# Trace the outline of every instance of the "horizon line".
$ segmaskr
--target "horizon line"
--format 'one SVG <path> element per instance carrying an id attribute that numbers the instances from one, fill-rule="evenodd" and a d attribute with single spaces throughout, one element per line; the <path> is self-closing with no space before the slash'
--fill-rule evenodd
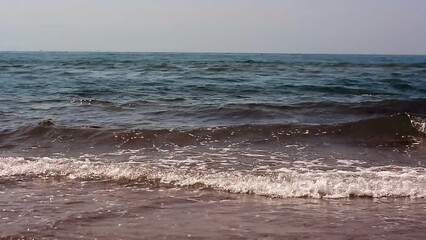
<path id="1" fill-rule="evenodd" d="M 164 54 L 168 53 L 185 54 L 266 54 L 289 55 L 365 55 L 388 56 L 426 56 L 426 53 L 423 54 L 419 53 L 402 53 L 398 54 L 394 53 L 326 53 L 322 52 L 314 53 L 316 52 L 311 53 L 295 52 L 231 52 L 209 51 L 123 51 L 107 50 L 109 51 L 101 50 L 0 50 L 0 53 L 43 53 L 41 52 L 50 53 L 138 53 L 145 54 L 143 53 L 152 54 Z"/>

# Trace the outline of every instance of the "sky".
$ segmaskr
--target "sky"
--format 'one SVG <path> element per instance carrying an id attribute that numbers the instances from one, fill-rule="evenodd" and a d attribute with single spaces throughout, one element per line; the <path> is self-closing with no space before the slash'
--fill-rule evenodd
<path id="1" fill-rule="evenodd" d="M 0 0 L 0 51 L 108 51 L 153 52 L 204 52 L 297 53 L 414 54 L 426 54 L 426 0 L 420 0 L 35 0 Z"/>

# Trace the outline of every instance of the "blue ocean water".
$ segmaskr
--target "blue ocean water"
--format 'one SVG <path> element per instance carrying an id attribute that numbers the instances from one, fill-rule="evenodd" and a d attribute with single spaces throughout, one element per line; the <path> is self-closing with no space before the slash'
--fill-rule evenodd
<path id="1" fill-rule="evenodd" d="M 49 119 L 59 125 L 66 126 L 94 125 L 99 127 L 168 129 L 173 128 L 195 128 L 249 124 L 323 124 L 349 122 L 367 118 L 407 112 L 415 114 L 424 114 L 426 110 L 426 56 L 330 55 L 245 54 L 150 53 L 81 53 L 51 52 L 1 52 L 0 57 L 0 116 L 2 120 L 1 129 L 13 129 Z"/>
<path id="2" fill-rule="evenodd" d="M 215 154 L 223 148 L 233 149 L 233 157 L 240 159 L 231 165 L 238 169 L 244 169 L 245 154 L 260 151 L 277 152 L 282 162 L 276 166 L 319 157 L 334 169 L 338 158 L 363 160 L 366 166 L 397 164 L 404 166 L 425 166 L 424 149 L 420 147 L 425 135 L 426 93 L 426 56 L 336 55 L 242 54 L 164 53 L 85 53 L 49 52 L 1 52 L 0 57 L 0 110 L 1 126 L 0 145 L 4 155 L 50 156 L 54 154 L 81 155 L 87 153 L 101 154 L 130 149 L 140 151 L 157 159 L 164 147 L 173 156 L 179 155 L 183 159 L 203 156 L 206 151 Z M 195 152 L 183 153 L 175 147 L 194 148 Z M 120 161 L 127 161 L 133 154 L 120 154 Z M 408 149 L 410 154 L 393 154 Z M 370 147 L 388 147 L 381 151 Z M 287 146 L 300 146 L 290 151 Z M 255 159 L 263 164 L 264 157 Z M 368 152 L 360 157 L 360 152 Z"/>

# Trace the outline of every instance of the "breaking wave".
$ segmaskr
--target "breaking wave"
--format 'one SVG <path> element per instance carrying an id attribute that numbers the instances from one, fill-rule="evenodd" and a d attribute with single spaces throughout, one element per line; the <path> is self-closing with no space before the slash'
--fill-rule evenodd
<path id="1" fill-rule="evenodd" d="M 0 181 L 10 181 L 21 179 L 47 178 L 80 180 L 85 181 L 105 181 L 113 183 L 140 184 L 146 184 L 152 187 L 174 187 L 194 189 L 205 189 L 244 194 L 252 194 L 277 198 L 335 198 L 368 197 L 374 198 L 393 197 L 426 198 L 426 176 L 424 168 L 414 168 L 390 166 L 365 168 L 354 171 L 331 170 L 325 171 L 315 170 L 303 172 L 289 169 L 280 169 L 271 173 L 257 174 L 250 172 L 214 172 L 195 170 L 184 170 L 176 168 L 163 168 L 158 166 L 132 162 L 122 163 L 113 163 L 82 161 L 66 158 L 35 158 L 30 159 L 6 157 L 8 158 L 0 158 Z"/>

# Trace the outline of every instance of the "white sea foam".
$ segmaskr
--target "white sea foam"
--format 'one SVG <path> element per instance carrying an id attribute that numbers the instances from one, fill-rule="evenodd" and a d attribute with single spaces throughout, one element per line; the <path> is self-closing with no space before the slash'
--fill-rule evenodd
<path id="1" fill-rule="evenodd" d="M 350 166 L 354 165 L 358 164 L 357 165 L 365 163 L 365 162 L 358 160 L 352 160 L 344 159 L 340 159 L 336 161 L 339 165 L 340 166 Z"/>
<path id="2" fill-rule="evenodd" d="M 418 130 L 419 132 L 426 133 L 426 119 L 419 117 L 411 117 L 411 122 L 412 126 Z"/>
<path id="3" fill-rule="evenodd" d="M 174 167 L 167 167 L 137 162 L 117 163 L 82 161 L 66 158 L 35 158 L 30 160 L 9 157 L 0 159 L 0 179 L 12 179 L 18 177 L 30 177 L 41 178 L 60 177 L 79 180 L 98 179 L 116 181 L 122 180 L 131 181 L 150 181 L 155 180 L 160 183 L 169 184 L 179 187 L 204 186 L 213 189 L 235 193 L 244 193 L 283 198 L 301 197 L 322 198 L 343 198 L 353 196 L 364 196 L 377 198 L 384 197 L 399 197 L 426 198 L 426 176 L 424 168 L 393 167 L 377 167 L 360 169 L 354 172 L 349 171 L 333 170 L 324 171 L 316 170 L 305 172 L 284 168 L 262 175 L 258 175 L 248 172 L 215 172 L 207 170 L 198 170 L 178 169 Z"/>

